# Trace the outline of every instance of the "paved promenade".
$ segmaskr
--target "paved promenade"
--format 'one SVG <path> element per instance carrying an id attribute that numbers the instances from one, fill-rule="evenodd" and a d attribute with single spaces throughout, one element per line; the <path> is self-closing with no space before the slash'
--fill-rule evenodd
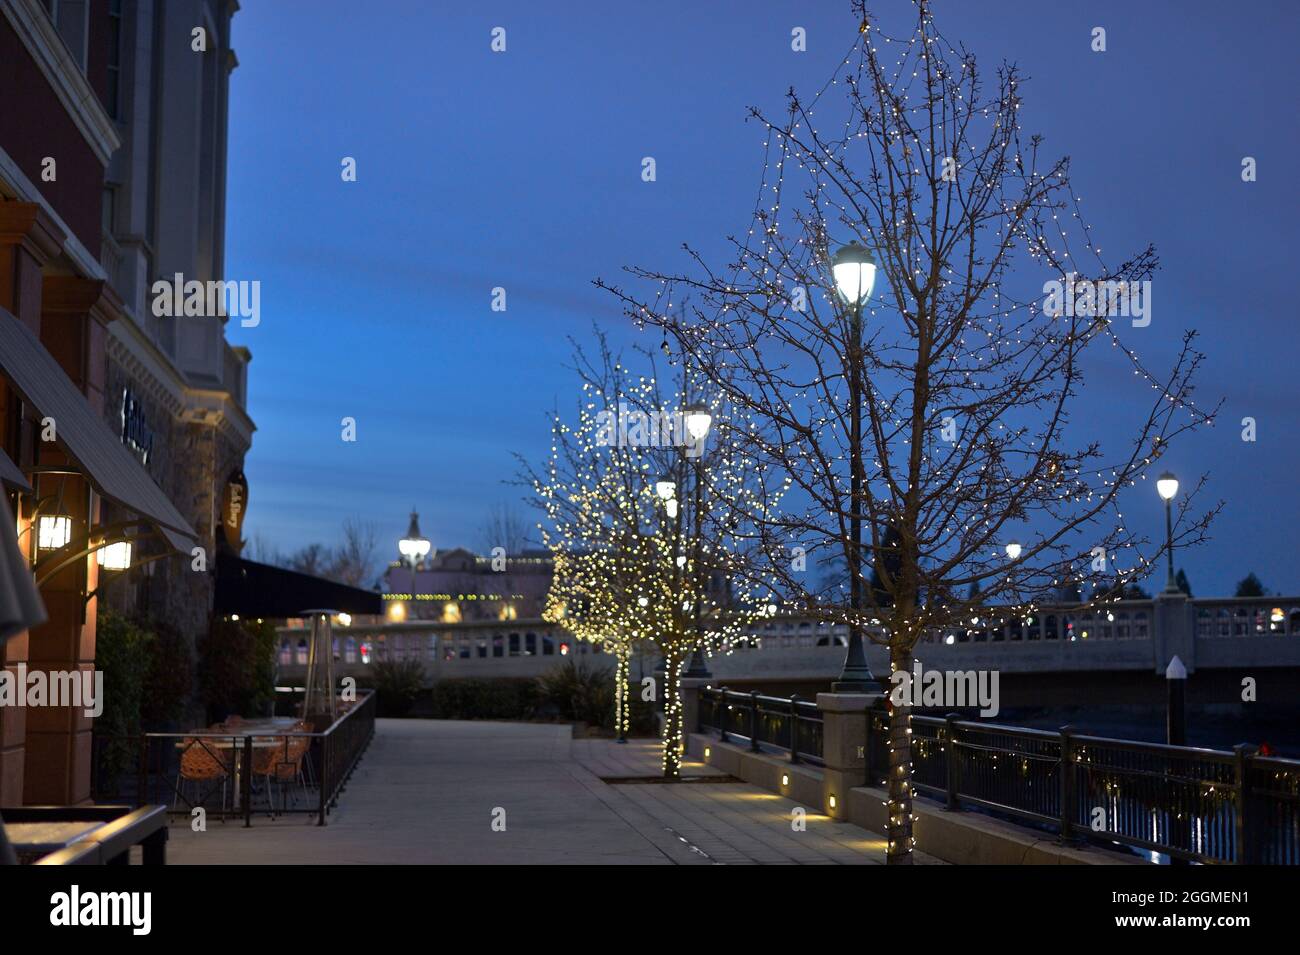
<path id="1" fill-rule="evenodd" d="M 425 863 L 714 864 L 763 863 L 883 864 L 884 840 L 879 835 L 808 812 L 806 832 L 791 831 L 791 801 L 739 782 L 634 783 L 606 784 L 604 778 L 655 777 L 659 754 L 654 741 L 635 741 L 623 746 L 605 740 L 573 740 L 568 725 L 379 719 L 375 738 L 324 829 L 293 816 L 274 821 L 263 815 L 247 830 L 240 823 L 213 821 L 205 833 L 194 833 L 184 824 L 173 825 L 168 857 L 173 864 Z M 688 777 L 722 779 L 717 771 L 696 762 L 687 766 Z M 498 810 L 504 810 L 504 832 L 492 829 Z"/>

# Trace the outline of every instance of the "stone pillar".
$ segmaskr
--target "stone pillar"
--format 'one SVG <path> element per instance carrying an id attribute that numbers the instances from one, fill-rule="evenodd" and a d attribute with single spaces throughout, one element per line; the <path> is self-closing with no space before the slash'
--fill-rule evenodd
<path id="1" fill-rule="evenodd" d="M 712 682 L 710 678 L 683 677 L 680 684 L 681 690 L 684 725 L 684 738 L 688 740 L 690 734 L 698 732 L 699 720 L 700 690 L 709 686 Z"/>
<path id="2" fill-rule="evenodd" d="M 59 254 L 66 235 L 38 203 L 0 202 L 0 305 L 37 335 L 41 333 L 42 291 L 42 270 L 48 261 Z M 27 711 L 26 707 L 0 707 L 0 805 L 17 806 L 23 802 L 26 753 Z M 31 466 L 39 433 L 28 408 L 20 422 L 15 416 L 19 400 L 16 394 L 0 379 L 0 447 L 22 468 Z M 30 635 L 22 633 L 0 646 L 0 665 L 9 671 L 11 679 L 17 679 L 19 665 L 29 662 Z M 27 551 L 35 531 L 29 530 L 31 499 L 23 499 L 17 515 L 21 546 Z"/>
<path id="3" fill-rule="evenodd" d="M 825 765 L 823 776 L 823 813 L 840 820 L 845 818 L 849 790 L 865 784 L 867 732 L 867 710 L 877 704 L 883 694 L 877 693 L 818 693 L 816 701 L 823 718 L 823 758 Z"/>
<path id="4" fill-rule="evenodd" d="M 1196 663 L 1195 651 L 1196 641 L 1195 610 L 1186 594 L 1180 591 L 1162 591 L 1154 598 L 1152 627 L 1153 667 L 1156 673 L 1163 675 L 1172 657 L 1179 656 L 1189 675 L 1195 671 Z"/>

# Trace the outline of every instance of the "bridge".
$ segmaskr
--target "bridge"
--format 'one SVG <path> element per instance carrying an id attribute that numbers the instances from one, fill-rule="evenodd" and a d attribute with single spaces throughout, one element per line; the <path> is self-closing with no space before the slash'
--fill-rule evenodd
<path id="1" fill-rule="evenodd" d="M 1189 672 L 1300 671 L 1300 597 L 1224 598 L 1189 599 L 1180 593 L 1095 607 L 1072 605 L 1043 607 L 1033 614 L 1009 619 L 1005 608 L 990 607 L 963 626 L 927 635 L 916 647 L 916 656 L 928 669 L 995 669 L 1004 675 L 1110 673 L 1131 678 L 1160 676 L 1174 654 L 1180 657 Z M 429 683 L 448 678 L 533 677 L 568 657 L 599 667 L 612 667 L 615 659 L 596 645 L 576 640 L 552 622 L 522 620 L 448 623 L 428 620 L 335 627 L 336 674 L 362 677 L 382 661 L 418 661 Z M 843 662 L 847 628 L 789 616 L 762 621 L 752 638 L 707 661 L 714 678 L 724 683 L 819 683 L 837 678 Z M 279 630 L 279 679 L 292 682 L 305 674 L 309 629 L 288 625 Z M 885 648 L 869 642 L 867 659 L 877 676 L 890 672 Z M 645 658 L 632 666 L 649 672 L 657 661 Z"/>

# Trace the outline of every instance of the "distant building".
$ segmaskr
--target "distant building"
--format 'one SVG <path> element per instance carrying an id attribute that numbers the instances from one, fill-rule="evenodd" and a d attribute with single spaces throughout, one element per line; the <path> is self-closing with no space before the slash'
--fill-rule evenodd
<path id="1" fill-rule="evenodd" d="M 553 561 L 548 551 L 525 551 L 515 557 L 480 556 L 462 548 L 456 548 L 425 559 L 413 570 L 409 563 L 394 562 L 385 572 L 382 585 L 388 622 L 425 620 L 448 624 L 487 621 L 538 620 L 542 616 L 554 569 Z"/>

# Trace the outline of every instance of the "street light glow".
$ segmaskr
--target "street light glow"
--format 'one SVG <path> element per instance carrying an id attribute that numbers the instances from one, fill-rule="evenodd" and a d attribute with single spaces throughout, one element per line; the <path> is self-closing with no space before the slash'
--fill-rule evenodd
<path id="1" fill-rule="evenodd" d="M 832 260 L 832 271 L 838 292 L 847 303 L 852 305 L 865 303 L 870 297 L 874 284 L 876 265 L 868 249 L 854 241 L 836 252 Z"/>
<path id="2" fill-rule="evenodd" d="M 413 509 L 408 528 L 407 536 L 398 541 L 399 552 L 415 567 L 431 550 L 431 542 L 421 535 L 418 523 L 418 513 Z"/>
<path id="3" fill-rule="evenodd" d="M 689 434 L 698 441 L 706 437 L 711 427 L 712 415 L 708 405 L 702 402 L 695 402 L 684 409 L 685 425 Z"/>
<path id="4" fill-rule="evenodd" d="M 1007 544 L 1005 549 L 1007 555 L 1010 560 L 1014 560 L 1018 559 L 1022 552 L 1022 545 L 1018 542 L 1013 540 Z"/>
<path id="5" fill-rule="evenodd" d="M 658 496 L 662 500 L 667 501 L 675 498 L 676 490 L 676 482 L 668 478 L 659 479 L 655 484 L 655 490 Z"/>
<path id="6" fill-rule="evenodd" d="M 1179 487 L 1178 479 L 1171 472 L 1165 472 L 1156 480 L 1157 491 L 1162 498 L 1167 501 L 1172 500 L 1177 494 Z"/>

